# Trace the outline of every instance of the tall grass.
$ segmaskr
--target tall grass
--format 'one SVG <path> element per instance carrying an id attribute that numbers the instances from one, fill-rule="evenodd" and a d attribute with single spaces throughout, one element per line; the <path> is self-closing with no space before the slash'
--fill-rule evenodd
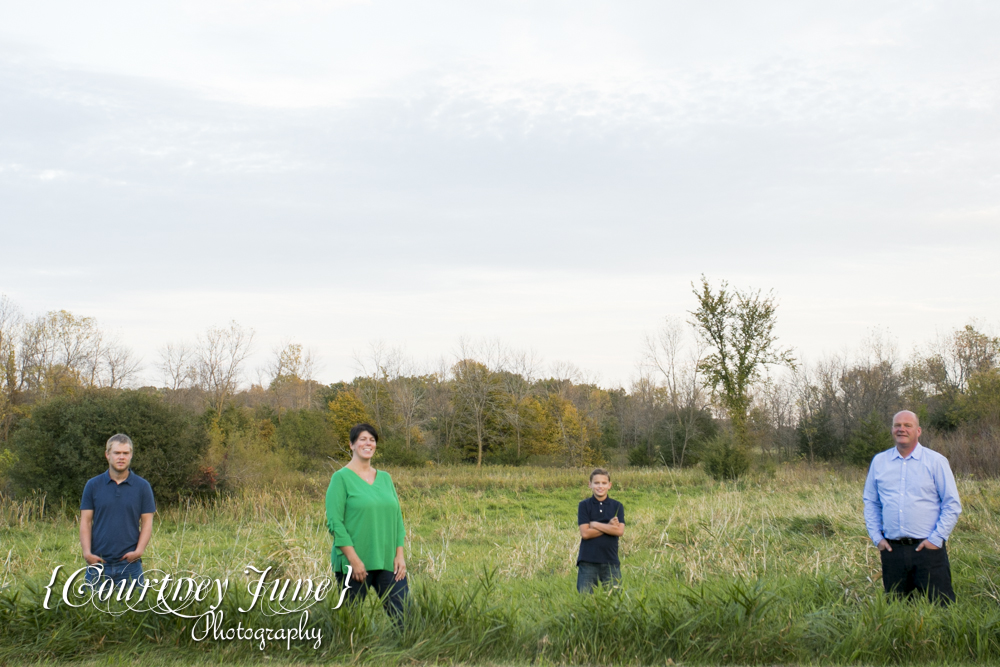
<path id="1" fill-rule="evenodd" d="M 0 499 L 0 552 L 6 587 L 0 594 L 0 663 L 22 655 L 55 660 L 94 656 L 175 656 L 194 661 L 280 659 L 308 661 L 493 663 L 660 664 L 667 662 L 746 664 L 815 662 L 827 663 L 1000 662 L 1000 486 L 994 481 L 959 481 L 965 510 L 949 546 L 959 602 L 945 609 L 924 602 L 892 603 L 882 596 L 877 554 L 868 542 L 861 517 L 862 471 L 801 465 L 736 483 L 716 483 L 698 471 L 630 470 L 613 473 L 613 495 L 625 503 L 627 527 L 621 546 L 624 580 L 622 590 L 585 597 L 575 594 L 576 503 L 587 494 L 584 470 L 434 468 L 391 471 L 404 507 L 412 596 L 403 629 L 398 631 L 372 600 L 358 608 L 334 610 L 329 601 L 312 608 L 312 622 L 325 630 L 322 650 L 273 644 L 263 654 L 249 642 L 191 642 L 189 621 L 146 614 L 113 619 L 90 609 L 42 609 L 40 589 L 54 566 L 80 564 L 73 509 L 46 507 L 41 499 Z M 145 567 L 231 578 L 226 617 L 254 627 L 281 627 L 276 619 L 234 612 L 246 597 L 244 567 L 251 563 L 290 578 L 329 576 L 330 541 L 322 516 L 326 478 L 304 478 L 295 485 L 188 502 L 159 511 Z"/>

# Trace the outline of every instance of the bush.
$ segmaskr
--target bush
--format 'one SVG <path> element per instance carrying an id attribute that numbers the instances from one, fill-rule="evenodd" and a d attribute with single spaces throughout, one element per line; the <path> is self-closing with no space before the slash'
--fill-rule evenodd
<path id="1" fill-rule="evenodd" d="M 303 409 L 285 412 L 276 428 L 276 434 L 278 447 L 291 455 L 294 460 L 294 467 L 306 471 L 323 469 L 329 458 L 338 458 L 344 455 L 345 449 L 334 436 L 326 413 L 314 410 Z"/>
<path id="2" fill-rule="evenodd" d="M 109 469 L 104 454 L 106 439 L 117 433 L 126 433 L 134 442 L 136 447 L 131 469 L 150 483 L 158 500 L 170 499 L 187 490 L 197 471 L 198 460 L 207 446 L 207 433 L 192 414 L 167 404 L 157 395 L 132 391 L 93 391 L 57 399 L 34 407 L 29 418 L 21 422 L 11 438 L 16 461 L 11 469 L 11 479 L 20 492 L 40 491 L 52 498 L 78 499 L 88 479 Z"/>
<path id="3" fill-rule="evenodd" d="M 748 451 L 734 442 L 732 436 L 726 432 L 719 435 L 706 445 L 702 460 L 705 471 L 716 480 L 735 480 L 747 473 L 751 464 L 751 457 Z"/>
<path id="4" fill-rule="evenodd" d="M 844 444 L 841 439 L 837 437 L 831 416 L 827 411 L 822 410 L 799 423 L 797 430 L 800 453 L 812 461 L 816 458 L 824 460 L 833 460 L 842 456 L 844 449 Z"/>
<path id="5" fill-rule="evenodd" d="M 968 395 L 968 405 L 972 417 L 980 421 L 994 424 L 1000 422 L 1000 369 L 995 368 L 974 374 L 969 380 Z"/>
<path id="6" fill-rule="evenodd" d="M 699 410 L 692 416 L 670 413 L 658 424 L 656 437 L 659 444 L 660 457 L 665 465 L 689 467 L 697 465 L 700 461 L 705 444 L 713 439 L 718 434 L 718 425 L 707 410 Z M 685 435 L 688 440 L 685 448 Z"/>
<path id="7" fill-rule="evenodd" d="M 865 419 L 861 421 L 849 440 L 847 455 L 850 462 L 860 466 L 868 466 L 875 455 L 894 446 L 894 441 L 889 427 L 880 415 L 874 412 Z"/>
<path id="8" fill-rule="evenodd" d="M 531 456 L 525 454 L 523 449 L 519 457 L 514 446 L 508 445 L 495 451 L 484 454 L 484 463 L 488 465 L 517 466 L 525 465 Z"/>
<path id="9" fill-rule="evenodd" d="M 405 443 L 394 438 L 382 438 L 377 447 L 373 463 L 381 466 L 390 465 L 408 467 L 421 467 L 426 465 L 429 460 L 428 454 L 422 447 L 416 446 L 406 448 Z"/>
<path id="10" fill-rule="evenodd" d="M 645 447 L 636 447 L 628 451 L 628 461 L 630 466 L 635 467 L 651 467 L 655 465 L 656 461 L 649 454 Z"/>

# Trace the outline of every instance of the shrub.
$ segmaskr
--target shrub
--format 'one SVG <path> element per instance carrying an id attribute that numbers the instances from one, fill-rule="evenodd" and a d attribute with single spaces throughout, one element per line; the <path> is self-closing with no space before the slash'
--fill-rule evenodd
<path id="1" fill-rule="evenodd" d="M 285 412 L 276 428 L 277 446 L 294 458 L 294 467 L 303 470 L 321 470 L 328 459 L 343 457 L 345 449 L 334 436 L 327 415 L 320 411 L 304 409 Z"/>
<path id="2" fill-rule="evenodd" d="M 657 426 L 656 436 L 659 443 L 659 456 L 666 465 L 681 467 L 695 466 L 700 462 L 705 443 L 710 441 L 718 434 L 718 425 L 707 410 L 700 410 L 691 415 L 669 413 Z"/>
<path id="3" fill-rule="evenodd" d="M 831 416 L 827 411 L 822 410 L 806 419 L 803 419 L 797 429 L 797 433 L 799 444 L 799 451 L 811 461 L 817 458 L 824 460 L 835 460 L 843 454 L 844 444 L 841 439 L 837 437 Z"/>
<path id="4" fill-rule="evenodd" d="M 968 397 L 969 409 L 974 419 L 994 424 L 1000 422 L 1000 369 L 994 368 L 989 370 L 974 374 L 969 380 Z"/>
<path id="5" fill-rule="evenodd" d="M 630 466 L 637 467 L 652 467 L 656 463 L 650 455 L 645 447 L 641 446 L 629 450 L 628 455 L 628 462 Z"/>
<path id="6" fill-rule="evenodd" d="M 78 499 L 88 479 L 109 469 L 104 455 L 106 439 L 117 433 L 126 433 L 136 445 L 131 468 L 150 483 L 159 501 L 173 498 L 187 489 L 197 471 L 197 463 L 208 442 L 206 431 L 189 412 L 166 404 L 158 395 L 133 391 L 110 391 L 104 390 L 57 398 L 35 407 L 29 418 L 20 423 L 10 439 L 17 459 L 11 469 L 11 480 L 21 492 L 40 491 L 52 498 Z"/>
<path id="7" fill-rule="evenodd" d="M 731 434 L 724 433 L 717 436 L 706 445 L 702 460 L 705 471 L 716 480 L 735 480 L 747 473 L 751 464 L 751 457 L 748 451 L 734 442 Z"/>
<path id="8" fill-rule="evenodd" d="M 484 454 L 484 463 L 490 465 L 515 466 L 525 465 L 528 461 L 530 457 L 523 449 L 519 457 L 515 446 L 508 445 L 491 452 Z"/>
<path id="9" fill-rule="evenodd" d="M 426 451 L 422 447 L 414 446 L 406 449 L 405 443 L 395 438 L 382 438 L 377 447 L 374 463 L 378 465 L 391 465 L 407 467 L 421 467 L 427 465 L 429 458 Z"/>
<path id="10" fill-rule="evenodd" d="M 873 412 L 865 419 L 861 421 L 849 440 L 847 455 L 850 462 L 860 466 L 868 466 L 875 455 L 894 446 L 894 441 L 889 427 L 878 413 Z"/>

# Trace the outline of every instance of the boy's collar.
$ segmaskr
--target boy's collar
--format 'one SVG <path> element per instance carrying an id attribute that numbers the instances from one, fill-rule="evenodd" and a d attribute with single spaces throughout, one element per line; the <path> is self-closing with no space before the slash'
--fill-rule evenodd
<path id="1" fill-rule="evenodd" d="M 592 498 L 599 501 L 599 502 L 603 502 L 609 499 L 610 495 L 606 494 L 603 499 L 598 498 L 596 494 L 592 493 Z"/>

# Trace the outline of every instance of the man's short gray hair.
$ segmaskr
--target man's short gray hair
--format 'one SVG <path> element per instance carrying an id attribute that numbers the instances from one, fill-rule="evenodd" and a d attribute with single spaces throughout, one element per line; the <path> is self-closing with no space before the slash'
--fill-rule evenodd
<path id="1" fill-rule="evenodd" d="M 130 452 L 134 452 L 134 445 L 129 436 L 119 433 L 109 438 L 106 444 L 106 453 L 110 452 L 111 448 L 114 444 L 127 444 L 130 448 Z"/>

